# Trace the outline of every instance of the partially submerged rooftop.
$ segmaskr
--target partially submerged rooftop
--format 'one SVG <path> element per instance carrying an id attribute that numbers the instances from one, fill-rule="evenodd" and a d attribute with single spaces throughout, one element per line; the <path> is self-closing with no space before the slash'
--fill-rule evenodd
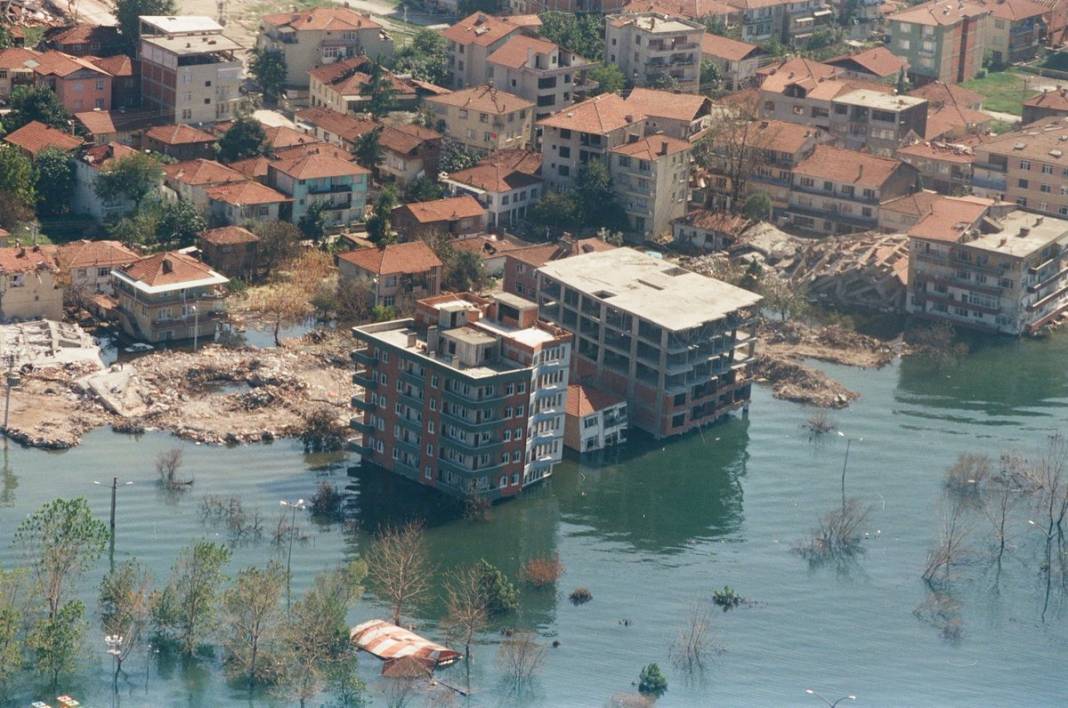
<path id="1" fill-rule="evenodd" d="M 723 319 L 739 310 L 759 304 L 761 297 L 749 291 L 687 270 L 662 259 L 626 247 L 580 255 L 550 262 L 540 268 L 539 272 L 591 297 L 672 331 L 679 331 L 700 326 L 706 322 Z"/>

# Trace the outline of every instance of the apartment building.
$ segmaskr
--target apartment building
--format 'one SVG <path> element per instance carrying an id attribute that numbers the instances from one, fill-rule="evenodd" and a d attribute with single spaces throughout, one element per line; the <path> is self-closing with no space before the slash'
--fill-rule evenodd
<path id="1" fill-rule="evenodd" d="M 0 247 L 0 322 L 18 321 L 42 318 L 59 321 L 63 319 L 63 297 L 64 291 L 55 257 L 55 247 L 29 246 Z"/>
<path id="2" fill-rule="evenodd" d="M 91 110 L 110 110 L 112 102 L 112 75 L 87 59 L 68 55 L 58 51 L 48 51 L 37 55 L 34 69 L 35 83 L 38 87 L 46 87 L 52 90 L 63 107 L 72 113 L 76 113 Z"/>
<path id="3" fill-rule="evenodd" d="M 211 222 L 221 225 L 239 225 L 260 221 L 290 220 L 293 199 L 282 193 L 253 180 L 244 180 L 215 187 L 207 192 Z"/>
<path id="4" fill-rule="evenodd" d="M 855 150 L 866 149 L 875 154 L 891 157 L 899 146 L 917 140 L 926 134 L 928 105 L 925 99 L 915 97 L 894 95 L 865 89 L 859 89 L 838 96 L 831 100 L 830 131 L 840 147 Z"/>
<path id="5" fill-rule="evenodd" d="M 443 136 L 436 131 L 416 125 L 405 125 L 393 126 L 385 125 L 379 135 L 379 142 L 382 158 L 379 168 L 380 175 L 393 180 L 398 184 L 403 186 L 422 176 L 432 176 L 436 174 L 442 145 Z"/>
<path id="6" fill-rule="evenodd" d="M 325 108 L 310 108 L 298 111 L 295 116 L 296 125 L 320 141 L 341 147 L 351 153 L 360 137 L 380 127 L 375 121 L 362 119 Z"/>
<path id="7" fill-rule="evenodd" d="M 716 67 L 718 75 L 722 77 L 726 88 L 730 90 L 738 90 L 747 86 L 755 80 L 757 71 L 762 61 L 768 54 L 757 45 L 707 33 L 702 37 L 701 50 L 702 60 L 710 62 Z"/>
<path id="8" fill-rule="evenodd" d="M 141 107 L 139 66 L 129 57 L 122 53 L 114 56 L 104 57 L 87 57 L 88 61 L 111 77 L 111 107 L 116 110 L 137 110 Z"/>
<path id="9" fill-rule="evenodd" d="M 594 452 L 626 442 L 626 433 L 628 425 L 626 399 L 589 385 L 573 384 L 568 386 L 564 441 L 565 446 L 579 453 Z"/>
<path id="10" fill-rule="evenodd" d="M 537 272 L 540 267 L 551 261 L 578 255 L 615 249 L 615 246 L 595 237 L 576 239 L 565 237 L 558 242 L 518 248 L 505 253 L 505 260 L 502 286 L 505 291 L 527 298 L 535 298 L 537 291 Z"/>
<path id="11" fill-rule="evenodd" d="M 113 287 L 119 302 L 117 312 L 121 326 L 130 337 L 153 343 L 213 336 L 217 325 L 225 316 L 225 285 L 229 280 L 192 256 L 179 252 L 163 252 L 139 259 L 130 264 L 112 270 Z"/>
<path id="12" fill-rule="evenodd" d="M 728 211 L 712 211 L 705 209 L 696 209 L 672 223 L 673 242 L 680 247 L 705 251 L 726 251 L 737 242 L 739 237 L 750 223 L 745 217 Z"/>
<path id="13" fill-rule="evenodd" d="M 128 199 L 120 199 L 113 201 L 105 201 L 96 194 L 96 184 L 101 172 L 115 162 L 137 154 L 133 148 L 117 143 L 110 143 L 105 145 L 94 145 L 83 150 L 74 161 L 74 189 L 68 200 L 72 213 L 88 215 L 100 223 L 123 216 L 134 210 L 136 204 Z"/>
<path id="14" fill-rule="evenodd" d="M 858 90 L 865 90 L 875 93 L 892 93 L 892 87 L 881 82 L 858 79 L 841 78 L 842 71 L 838 68 L 803 58 L 794 58 L 761 70 L 760 99 L 760 113 L 762 117 L 830 130 L 833 100 Z"/>
<path id="15" fill-rule="evenodd" d="M 849 79 L 859 79 L 882 82 L 895 85 L 902 71 L 908 72 L 908 61 L 892 53 L 887 47 L 877 46 L 866 50 L 825 60 L 825 64 L 837 68 L 839 72 L 838 76 Z"/>
<path id="16" fill-rule="evenodd" d="M 353 162 L 317 152 L 310 152 L 304 156 L 272 162 L 268 167 L 267 184 L 291 199 L 292 206 L 289 218 L 294 223 L 299 223 L 313 206 L 320 209 L 325 224 L 329 227 L 344 227 L 358 221 L 362 221 L 369 188 L 370 176 L 369 170 Z"/>
<path id="17" fill-rule="evenodd" d="M 897 160 L 819 144 L 811 155 L 795 166 L 789 201 L 783 221 L 797 230 L 820 234 L 850 233 L 875 229 L 878 225 L 880 204 L 915 191 L 917 187 L 917 172 L 915 168 Z"/>
<path id="18" fill-rule="evenodd" d="M 198 245 L 204 262 L 214 269 L 223 274 L 250 282 L 256 276 L 258 268 L 258 257 L 259 237 L 247 229 L 237 226 L 225 226 L 204 231 L 198 238 Z"/>
<path id="19" fill-rule="evenodd" d="M 984 137 L 975 135 L 959 139 L 940 141 L 922 141 L 898 149 L 895 155 L 898 159 L 916 168 L 925 187 L 946 195 L 963 195 L 971 192 L 972 185 L 973 167 L 976 157 L 975 147 L 983 141 Z"/>
<path id="20" fill-rule="evenodd" d="M 889 47 L 893 53 L 905 59 L 909 65 L 909 76 L 915 83 L 924 83 L 936 80 L 952 83 L 962 82 L 974 77 L 982 67 L 989 32 L 990 10 L 974 2 L 942 2 L 934 1 L 908 8 L 889 16 L 887 22 L 891 39 Z"/>
<path id="21" fill-rule="evenodd" d="M 261 18 L 257 47 L 261 49 L 280 51 L 285 57 L 287 69 L 286 85 L 293 88 L 306 88 L 309 83 L 309 73 L 315 68 L 355 56 L 362 55 L 378 60 L 391 58 L 394 51 L 393 40 L 385 29 L 370 17 L 347 7 L 330 5 L 301 11 L 287 12 L 267 15 Z"/>
<path id="22" fill-rule="evenodd" d="M 690 194 L 689 181 L 691 169 L 690 158 L 692 147 L 690 142 L 664 135 L 653 135 L 612 148 L 610 152 L 609 170 L 612 176 L 613 189 L 627 216 L 630 236 L 639 240 L 650 240 L 670 231 L 671 221 L 686 214 Z"/>
<path id="23" fill-rule="evenodd" d="M 1043 88 L 1042 92 L 1024 101 L 1022 112 L 1022 124 L 1026 125 L 1047 117 L 1068 117 L 1068 89 L 1059 87 L 1052 90 Z"/>
<path id="24" fill-rule="evenodd" d="M 243 49 L 237 42 L 225 36 L 222 27 L 211 18 L 192 16 L 167 17 L 143 16 L 141 20 L 140 58 L 141 68 L 141 94 L 144 107 L 157 110 L 165 120 L 180 123 L 207 123 L 234 119 L 240 96 L 239 90 L 243 66 L 237 54 Z"/>
<path id="25" fill-rule="evenodd" d="M 910 313 L 969 327 L 1012 335 L 1034 334 L 1068 310 L 1068 221 L 1018 210 L 996 217 L 988 213 L 990 201 L 973 199 L 974 203 L 957 200 L 948 201 L 909 231 L 910 242 L 909 277 L 907 308 Z M 972 218 L 978 213 L 984 214 L 985 218 Z"/>
<path id="26" fill-rule="evenodd" d="M 33 50 L 20 47 L 8 47 L 0 51 L 0 100 L 8 101 L 14 88 L 21 86 L 33 86 L 35 81 L 35 74 L 34 70 L 39 53 Z"/>
<path id="27" fill-rule="evenodd" d="M 208 192 L 219 186 L 247 181 L 246 176 L 230 167 L 212 160 L 197 159 L 186 162 L 174 163 L 163 166 L 164 184 L 173 194 L 164 193 L 165 197 L 175 198 L 192 203 L 200 212 L 206 212 L 209 207 Z"/>
<path id="28" fill-rule="evenodd" d="M 634 107 L 635 112 L 645 116 L 646 122 L 645 130 L 647 134 L 660 133 L 683 140 L 695 140 L 714 122 L 712 101 L 705 96 L 694 94 L 686 94 L 638 87 L 631 90 L 626 99 L 626 104 Z"/>
<path id="29" fill-rule="evenodd" d="M 81 57 L 95 56 L 104 57 L 118 54 L 123 51 L 123 43 L 121 35 L 116 26 L 85 24 L 76 24 L 69 26 L 45 31 L 44 41 L 46 45 L 69 55 Z"/>
<path id="30" fill-rule="evenodd" d="M 728 4 L 741 12 L 741 39 L 747 42 L 762 43 L 773 39 L 788 44 L 802 43 L 820 29 L 834 25 L 834 11 L 822 0 L 728 0 Z"/>
<path id="31" fill-rule="evenodd" d="M 1064 156 L 1068 148 L 1068 118 L 1053 117 L 1040 120 L 1017 131 L 994 136 L 976 146 L 973 167 L 972 188 L 975 195 L 1011 202 L 1024 209 L 1053 216 L 1068 217 L 1068 159 Z"/>
<path id="32" fill-rule="evenodd" d="M 131 264 L 141 257 L 118 241 L 110 240 L 89 241 L 84 239 L 60 245 L 57 249 L 56 262 L 60 271 L 61 279 L 65 287 L 81 291 L 86 296 L 98 293 L 114 294 L 111 270 Z"/>
<path id="33" fill-rule="evenodd" d="M 313 69 L 309 73 L 309 106 L 314 107 L 323 107 L 342 113 L 355 113 L 366 112 L 372 99 L 371 83 L 373 67 L 367 57 L 359 56 L 342 60 Z M 392 90 L 393 107 L 397 110 L 414 110 L 417 106 L 418 98 L 415 86 L 410 82 L 399 78 L 383 68 L 383 75 Z"/>
<path id="34" fill-rule="evenodd" d="M 701 51 L 704 28 L 701 24 L 680 18 L 653 12 L 643 13 L 608 15 L 605 21 L 605 62 L 618 66 L 630 84 L 641 87 L 658 87 L 667 86 L 684 93 L 697 93 L 700 88 Z"/>
<path id="35" fill-rule="evenodd" d="M 396 207 L 391 214 L 391 224 L 402 238 L 410 240 L 416 239 L 433 241 L 439 239 L 447 239 L 482 233 L 486 228 L 486 210 L 473 196 L 466 195 L 450 197 L 430 201 L 409 203 Z"/>
<path id="36" fill-rule="evenodd" d="M 428 98 L 425 103 L 434 115 L 438 130 L 450 138 L 474 150 L 486 153 L 504 149 L 523 149 L 531 144 L 533 129 L 534 103 L 518 96 L 487 85 L 458 90 L 449 94 Z"/>
<path id="37" fill-rule="evenodd" d="M 363 389 L 352 400 L 358 411 L 352 425 L 364 435 L 359 450 L 364 459 L 416 482 L 456 497 L 494 500 L 512 497 L 550 476 L 562 456 L 565 411 L 572 336 L 563 329 L 539 320 L 536 304 L 503 292 L 486 299 L 472 294 L 446 294 L 418 301 L 414 318 L 354 327 L 356 382 Z"/>
<path id="38" fill-rule="evenodd" d="M 513 34 L 499 48 L 487 57 L 486 61 L 494 85 L 535 103 L 535 118 L 540 119 L 563 108 L 584 96 L 589 87 L 586 76 L 590 63 L 580 56 L 544 39 L 521 34 Z"/>
<path id="39" fill-rule="evenodd" d="M 630 248 L 619 248 L 551 261 L 538 269 L 538 300 L 540 316 L 575 333 L 574 370 L 577 379 L 626 398 L 630 423 L 659 439 L 686 432 L 719 419 L 731 411 L 747 407 L 750 395 L 750 367 L 755 348 L 751 311 L 762 299 L 756 294 L 698 274 Z"/>
<path id="40" fill-rule="evenodd" d="M 475 12 L 442 31 L 441 34 L 446 41 L 447 65 L 447 88 L 457 89 L 485 84 L 493 78 L 492 68 L 488 64 L 488 57 L 495 52 L 511 37 L 519 35 L 534 36 L 536 28 L 511 17 L 499 17 L 480 12 Z"/>
<path id="41" fill-rule="evenodd" d="M 488 228 L 501 229 L 516 224 L 525 219 L 529 208 L 538 203 L 543 192 L 543 183 L 540 176 L 541 154 L 524 151 L 506 151 L 489 156 L 477 165 L 471 168 L 452 173 L 440 181 L 452 194 L 467 194 L 476 199 L 485 208 Z"/>
<path id="42" fill-rule="evenodd" d="M 979 5 L 988 9 L 992 16 L 987 25 L 988 34 L 985 40 L 986 55 L 995 66 L 1002 66 L 1011 63 L 1028 61 L 1035 58 L 1045 38 L 1046 26 L 1046 16 L 1050 11 L 1046 6 L 1033 0 L 973 0 Z"/>
<path id="43" fill-rule="evenodd" d="M 642 137 L 645 131 L 646 118 L 617 94 L 601 94 L 539 121 L 536 126 L 541 130 L 542 156 L 542 177 L 553 189 L 569 186 L 581 167 L 593 159 L 605 160 L 611 149 Z"/>
<path id="44" fill-rule="evenodd" d="M 411 304 L 410 300 L 440 294 L 443 262 L 424 241 L 418 240 L 375 248 L 362 248 L 339 254 L 337 263 L 341 278 L 354 280 L 370 286 L 375 306 L 394 307 Z"/>

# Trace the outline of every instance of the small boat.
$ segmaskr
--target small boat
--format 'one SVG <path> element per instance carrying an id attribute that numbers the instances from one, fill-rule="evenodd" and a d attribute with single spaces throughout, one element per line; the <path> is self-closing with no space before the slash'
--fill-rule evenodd
<path id="1" fill-rule="evenodd" d="M 123 350 L 127 353 L 135 353 L 151 351 L 155 348 L 147 343 L 137 342 L 128 346 Z"/>
<path id="2" fill-rule="evenodd" d="M 424 638 L 408 630 L 383 620 L 369 620 L 350 629 L 350 641 L 360 649 L 369 653 L 386 662 L 383 671 L 387 670 L 397 660 L 408 658 L 414 659 L 426 667 L 428 671 L 451 665 L 463 657 L 460 653 Z"/>

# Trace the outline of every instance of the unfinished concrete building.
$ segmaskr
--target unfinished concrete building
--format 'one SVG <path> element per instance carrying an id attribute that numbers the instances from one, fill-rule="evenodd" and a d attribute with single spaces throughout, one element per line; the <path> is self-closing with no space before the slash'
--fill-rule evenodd
<path id="1" fill-rule="evenodd" d="M 549 262 L 538 270 L 538 300 L 540 316 L 575 333 L 574 372 L 582 380 L 627 399 L 630 423 L 658 438 L 684 433 L 748 405 L 750 394 L 750 364 L 756 345 L 751 326 L 751 310 L 761 299 L 759 295 L 690 271 L 627 247 Z"/>

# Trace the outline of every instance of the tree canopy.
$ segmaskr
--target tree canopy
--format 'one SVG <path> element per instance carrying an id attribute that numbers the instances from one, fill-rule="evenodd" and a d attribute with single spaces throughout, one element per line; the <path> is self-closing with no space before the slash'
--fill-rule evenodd
<path id="1" fill-rule="evenodd" d="M 126 53 L 133 58 L 137 56 L 140 34 L 140 16 L 169 16 L 177 14 L 177 7 L 174 0 L 115 0 L 115 14 L 124 43 Z"/>
<path id="2" fill-rule="evenodd" d="M 257 81 L 263 94 L 264 102 L 270 105 L 275 105 L 283 94 L 287 72 L 287 66 L 284 54 L 278 50 L 258 47 L 252 50 L 249 66 L 250 71 Z"/>
<path id="3" fill-rule="evenodd" d="M 219 156 L 222 161 L 227 163 L 258 156 L 264 153 L 266 139 L 266 135 L 262 125 L 250 116 L 243 116 L 236 120 L 219 141 Z"/>
<path id="4" fill-rule="evenodd" d="M 97 196 L 104 202 L 115 203 L 125 200 L 138 204 L 151 192 L 158 187 L 163 177 L 162 165 L 155 156 L 144 153 L 137 153 L 114 160 L 103 168 L 96 179 L 94 188 Z"/>
<path id="5" fill-rule="evenodd" d="M 437 84 L 445 83 L 447 76 L 447 59 L 445 39 L 436 31 L 424 28 L 416 32 L 409 44 L 398 50 L 393 61 L 393 69 L 399 73 L 408 73 L 417 79 Z"/>
<path id="6" fill-rule="evenodd" d="M 11 112 L 3 119 L 4 127 L 11 132 L 33 121 L 37 121 L 54 128 L 63 130 L 67 128 L 71 117 L 52 90 L 44 86 L 18 86 L 12 92 L 10 98 Z"/>
<path id="7" fill-rule="evenodd" d="M 595 90 L 595 94 L 608 93 L 617 93 L 622 91 L 625 87 L 626 81 L 621 69 L 614 64 L 603 64 L 592 67 L 587 73 L 589 79 L 593 81 L 597 82 L 598 86 Z"/>
<path id="8" fill-rule="evenodd" d="M 603 17 L 598 14 L 580 14 L 552 11 L 539 14 L 542 24 L 540 34 L 547 39 L 591 61 L 604 61 L 604 26 Z"/>
<path id="9" fill-rule="evenodd" d="M 38 211 L 43 215 L 57 215 L 69 211 L 75 180 L 75 166 L 73 156 L 59 149 L 50 146 L 38 153 L 34 160 L 34 170 Z"/>

